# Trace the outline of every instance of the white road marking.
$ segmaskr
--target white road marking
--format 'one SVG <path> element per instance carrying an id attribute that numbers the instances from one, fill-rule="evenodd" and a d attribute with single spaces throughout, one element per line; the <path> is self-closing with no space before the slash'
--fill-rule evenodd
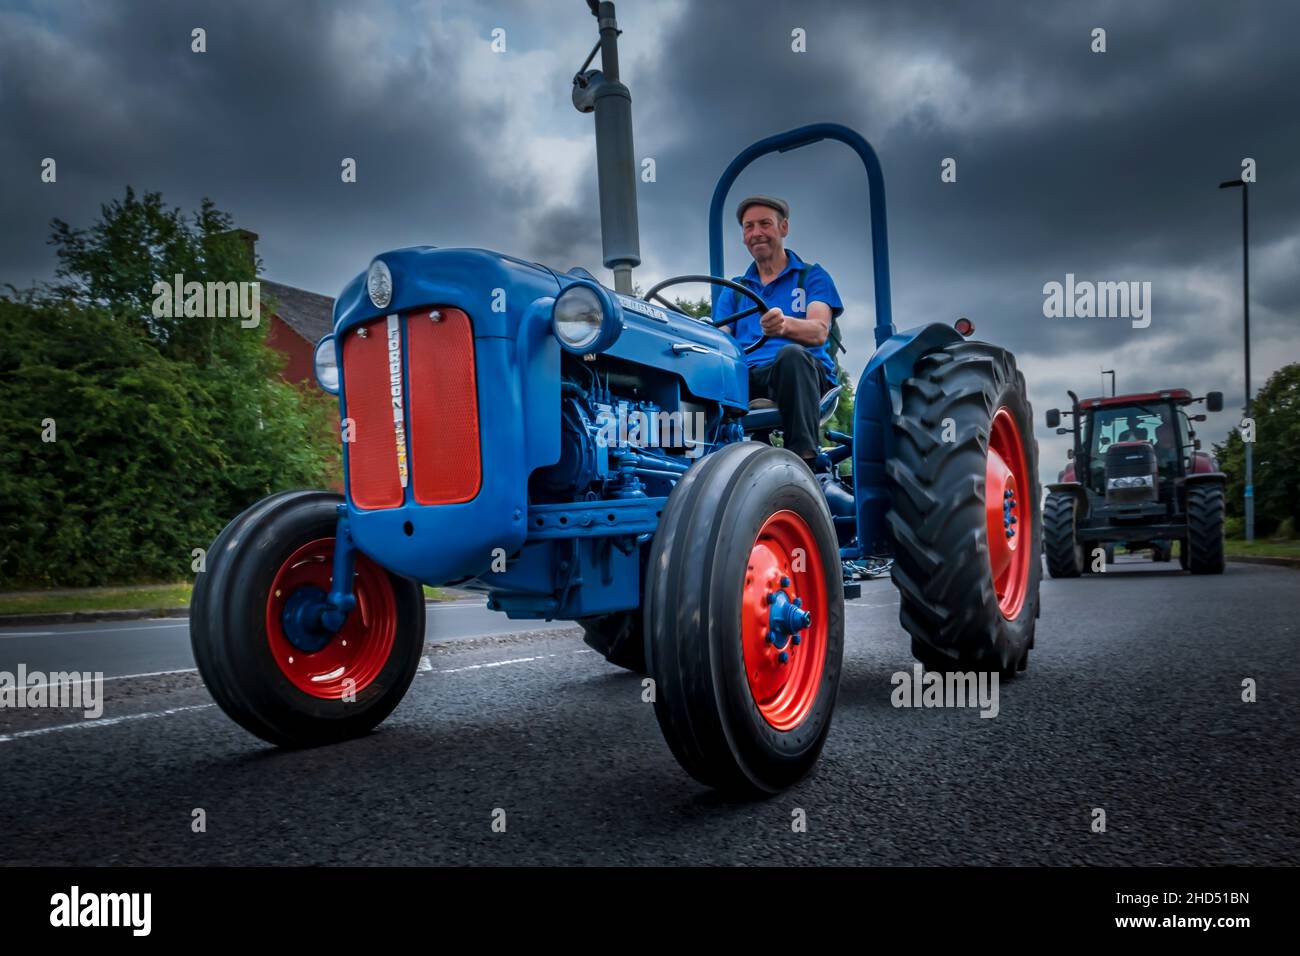
<path id="1" fill-rule="evenodd" d="M 484 637 L 500 637 L 520 632 L 519 631 L 499 630 L 498 631 L 482 632 L 470 634 L 460 634 L 444 637 L 436 633 L 426 635 L 426 640 L 435 640 L 447 643 L 451 643 Z M 522 630 L 533 631 L 542 631 L 559 630 L 569 626 L 576 626 L 569 622 L 554 622 L 549 624 L 542 622 L 534 622 L 537 626 L 527 628 Z"/>
<path id="2" fill-rule="evenodd" d="M 83 729 L 94 726 L 111 726 L 129 721 L 158 718 L 215 707 L 215 703 L 186 706 L 159 711 L 88 720 L 78 723 L 39 728 L 0 735 L 0 743 L 69 730 Z M 430 658 L 426 655 L 421 658 L 419 670 L 445 674 L 518 664 L 562 656 L 562 652 L 544 655 L 490 662 L 434 671 Z M 171 674 L 196 672 L 196 668 L 186 670 L 155 672 L 151 674 L 127 675 L 105 679 L 105 681 Z M 595 653 L 587 647 L 579 650 L 563 653 Z"/>
<path id="3" fill-rule="evenodd" d="M 104 628 L 51 632 L 41 632 L 19 633 L 7 632 L 0 635 L 0 639 L 24 636 L 74 636 L 87 634 L 108 633 L 130 633 L 142 630 L 165 629 L 172 629 L 182 627 L 188 628 L 189 624 L 187 620 L 179 623 L 141 626 L 128 626 L 112 628 Z M 128 625 L 132 622 L 123 622 Z"/>
<path id="4" fill-rule="evenodd" d="M 7 742 L 23 738 L 38 736 L 63 731 L 115 725 L 129 721 L 149 719 L 170 716 L 185 712 L 213 708 L 216 704 L 203 704 L 168 709 L 161 711 L 126 715 L 110 718 L 89 719 L 79 723 L 40 728 L 8 734 L 0 734 L 0 742 Z"/>
<path id="5" fill-rule="evenodd" d="M 188 673 L 197 673 L 197 668 L 183 669 L 125 675 L 120 675 L 102 678 L 103 683 L 111 681 Z M 25 685 L 28 689 L 45 688 L 52 686 L 47 682 L 46 683 Z M 93 677 L 90 682 L 84 679 L 66 681 L 68 685 L 93 682 Z"/>
<path id="6" fill-rule="evenodd" d="M 176 674 L 197 673 L 197 668 L 189 668 L 187 669 L 182 669 L 126 675 L 122 675 L 104 678 L 105 682 L 109 681 L 172 675 Z"/>
<path id="7" fill-rule="evenodd" d="M 565 654 L 596 653 L 590 649 L 584 648 L 579 650 L 542 655 L 531 657 L 504 660 L 472 665 L 468 665 L 463 667 L 437 670 L 432 672 L 442 674 L 449 674 L 510 665 L 514 664 L 530 662 L 561 656 Z"/>

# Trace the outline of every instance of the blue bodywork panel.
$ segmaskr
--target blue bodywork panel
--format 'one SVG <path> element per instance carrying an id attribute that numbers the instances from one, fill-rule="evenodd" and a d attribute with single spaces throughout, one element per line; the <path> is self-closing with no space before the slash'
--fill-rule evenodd
<path id="1" fill-rule="evenodd" d="M 855 396 L 853 431 L 853 470 L 854 494 L 857 510 L 857 544 L 841 550 L 844 557 L 850 559 L 891 553 L 892 547 L 884 520 L 891 504 L 885 467 L 892 455 L 892 416 L 901 410 L 901 384 L 911 376 L 917 360 L 924 354 L 963 339 L 952 327 L 936 323 L 894 334 L 876 351 L 860 378 Z"/>
<path id="2" fill-rule="evenodd" d="M 573 503 L 570 510 L 589 509 L 590 521 L 575 513 L 572 524 L 549 526 L 550 504 L 529 511 L 529 480 L 535 471 L 560 462 L 562 439 L 562 351 L 552 331 L 551 305 L 564 287 L 585 278 L 484 250 L 416 247 L 381 254 L 392 276 L 392 298 L 386 309 L 374 308 L 362 272 L 349 283 L 335 303 L 334 326 L 341 417 L 347 419 L 347 385 L 341 345 L 352 328 L 388 315 L 403 315 L 429 308 L 457 308 L 469 315 L 474 340 L 482 482 L 478 495 L 462 504 L 418 505 L 408 484 L 402 506 L 365 510 L 348 497 L 348 525 L 357 548 L 391 571 L 432 584 L 461 583 L 520 597 L 501 606 L 521 616 L 575 616 L 637 606 L 640 592 L 636 542 L 657 527 L 657 509 L 603 501 Z M 651 390 L 654 400 L 637 407 L 671 411 L 680 401 L 738 413 L 747 406 L 748 378 L 742 355 L 730 336 L 686 315 L 611 293 L 620 308 L 621 333 L 606 354 L 629 365 L 661 370 L 662 377 Z M 663 503 L 648 485 L 675 480 L 694 459 L 658 462 L 651 455 L 601 448 L 599 470 L 629 489 L 634 501 Z M 555 540 L 585 539 L 587 551 L 560 575 Z M 411 368 L 403 334 L 403 379 L 409 384 L 421 371 Z M 712 444 L 740 438 L 738 431 L 716 428 Z M 560 591 L 572 597 L 560 605 L 535 596 Z M 345 487 L 349 487 L 350 444 L 344 443 Z M 504 572 L 491 569 L 502 555 L 508 556 Z M 582 588 L 575 575 L 604 586 Z M 632 541 L 630 558 L 614 546 Z M 603 408 L 618 409 L 612 397 Z M 420 467 L 408 445 L 408 459 Z M 408 418 L 410 387 L 405 390 Z"/>

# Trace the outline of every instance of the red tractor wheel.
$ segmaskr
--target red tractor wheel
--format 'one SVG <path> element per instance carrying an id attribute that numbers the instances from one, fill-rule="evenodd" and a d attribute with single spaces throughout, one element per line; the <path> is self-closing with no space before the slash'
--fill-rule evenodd
<path id="1" fill-rule="evenodd" d="M 1037 531 L 1037 509 L 1026 501 L 1026 496 L 1033 484 L 1028 468 L 1025 444 L 1014 416 L 1006 405 L 998 407 L 993 417 L 986 456 L 985 507 L 988 537 L 988 552 L 999 609 L 1005 618 L 1015 619 L 1026 600 L 1030 584 L 1028 562 L 1034 557 L 1032 544 Z"/>
<path id="2" fill-rule="evenodd" d="M 827 572 L 818 554 L 818 542 L 807 522 L 794 511 L 782 510 L 770 515 L 758 532 L 749 555 L 742 600 L 741 640 L 746 677 L 753 700 L 764 719 L 777 730 L 790 730 L 800 725 L 810 714 L 818 696 L 825 664 L 827 617 L 822 611 L 827 605 Z M 779 627 L 785 617 L 795 617 L 797 626 L 806 618 L 810 623 L 803 628 Z M 811 560 L 801 560 L 802 555 L 812 555 Z"/>
<path id="3" fill-rule="evenodd" d="M 790 452 L 754 442 L 740 442 L 717 451 L 692 468 L 671 493 L 649 559 L 644 612 L 648 666 L 654 685 L 656 715 L 668 744 L 683 768 L 703 783 L 742 797 L 779 793 L 797 781 L 815 765 L 829 730 L 840 675 L 844 633 L 843 589 L 837 538 L 824 496 L 806 465 Z"/>
<path id="4" fill-rule="evenodd" d="M 338 494 L 302 491 L 273 496 L 252 506 L 224 529 L 208 552 L 206 570 L 198 577 L 191 606 L 191 639 L 198 669 L 218 705 L 241 726 L 270 743 L 287 746 L 308 746 L 338 741 L 366 733 L 385 719 L 405 694 L 419 665 L 424 636 L 424 602 L 419 584 L 388 572 L 358 553 L 352 590 L 358 602 L 337 632 L 323 629 L 306 610 L 330 591 Z"/>
<path id="5" fill-rule="evenodd" d="M 265 626 L 272 658 L 292 684 L 303 693 L 326 700 L 341 699 L 351 693 L 364 691 L 379 675 L 392 654 L 397 624 L 395 593 L 386 573 L 363 555 L 357 555 L 353 590 L 358 604 L 338 632 L 331 637 L 311 641 L 307 635 L 295 633 L 293 614 L 296 603 L 301 604 L 305 598 L 327 596 L 332 585 L 334 537 L 316 539 L 300 547 L 281 564 L 267 597 Z"/>
<path id="6" fill-rule="evenodd" d="M 1009 677 L 1026 666 L 1038 612 L 1041 571 L 1037 450 L 1024 380 L 1009 352 L 981 342 L 959 342 L 923 356 L 902 388 L 902 409 L 893 421 L 894 455 L 887 468 L 892 493 L 888 524 L 896 543 L 893 580 L 900 592 L 900 620 L 912 637 L 913 654 L 926 666 L 938 670 L 995 670 Z"/>

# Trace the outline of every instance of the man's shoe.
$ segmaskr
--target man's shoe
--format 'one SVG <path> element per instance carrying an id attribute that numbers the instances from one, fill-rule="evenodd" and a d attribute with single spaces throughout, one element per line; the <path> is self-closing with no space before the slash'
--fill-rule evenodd
<path id="1" fill-rule="evenodd" d="M 833 467 L 829 458 L 825 453 L 819 452 L 814 459 L 804 459 L 814 474 L 831 473 Z"/>

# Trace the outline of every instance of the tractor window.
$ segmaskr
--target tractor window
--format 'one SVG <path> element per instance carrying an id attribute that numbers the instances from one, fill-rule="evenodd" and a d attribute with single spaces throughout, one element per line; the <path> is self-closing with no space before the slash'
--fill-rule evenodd
<path id="1" fill-rule="evenodd" d="M 1186 461 L 1190 456 L 1192 451 L 1191 423 L 1186 414 L 1180 409 L 1177 414 L 1177 438 L 1179 445 L 1177 455 L 1181 457 Z"/>
<path id="2" fill-rule="evenodd" d="M 1176 442 L 1171 429 L 1166 428 L 1166 415 L 1161 408 L 1137 407 L 1124 407 L 1101 409 L 1092 414 L 1092 427 L 1088 436 L 1090 450 L 1093 455 L 1104 455 L 1109 445 L 1119 442 L 1146 441 L 1156 445 L 1166 444 L 1172 448 Z"/>
<path id="3" fill-rule="evenodd" d="M 1164 406 L 1122 406 L 1097 409 L 1085 420 L 1087 425 L 1081 438 L 1089 458 L 1089 484 L 1100 493 L 1104 488 L 1105 455 L 1111 445 L 1120 442 L 1146 441 L 1154 445 L 1160 474 L 1172 476 L 1175 461 L 1180 452 L 1174 428 L 1169 422 L 1169 412 Z"/>

